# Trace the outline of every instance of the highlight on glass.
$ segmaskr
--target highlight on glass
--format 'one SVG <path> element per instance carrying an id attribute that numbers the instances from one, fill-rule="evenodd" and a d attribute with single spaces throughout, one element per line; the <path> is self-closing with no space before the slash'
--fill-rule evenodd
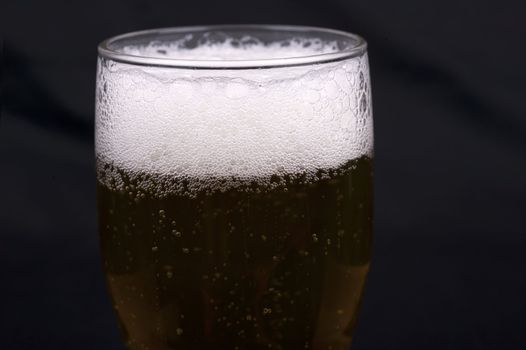
<path id="1" fill-rule="evenodd" d="M 365 41 L 358 36 L 336 30 L 291 26 L 219 26 L 173 28 L 136 32 L 115 37 L 100 43 L 97 73 L 96 112 L 96 157 L 100 240 L 104 270 L 113 306 L 127 347 L 132 350 L 203 349 L 349 349 L 370 261 L 373 224 L 373 131 L 370 78 Z"/>

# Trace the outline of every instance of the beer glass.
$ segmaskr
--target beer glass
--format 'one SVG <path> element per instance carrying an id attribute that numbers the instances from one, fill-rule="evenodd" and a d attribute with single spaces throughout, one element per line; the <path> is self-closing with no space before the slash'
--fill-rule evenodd
<path id="1" fill-rule="evenodd" d="M 310 27 L 245 25 L 174 28 L 142 31 L 115 37 L 100 43 L 97 72 L 96 109 L 96 159 L 100 239 L 104 270 L 112 302 L 127 347 L 132 350 L 207 349 L 348 349 L 371 257 L 373 131 L 370 82 L 365 41 L 358 36 L 340 31 Z"/>

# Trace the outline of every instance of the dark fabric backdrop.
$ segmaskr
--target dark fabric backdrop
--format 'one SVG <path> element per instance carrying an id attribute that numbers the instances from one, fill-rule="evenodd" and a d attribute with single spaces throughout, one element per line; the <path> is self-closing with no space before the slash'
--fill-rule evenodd
<path id="1" fill-rule="evenodd" d="M 106 37 L 129 31 L 155 27 L 227 23 L 271 23 L 316 25 L 356 32 L 368 39 L 372 73 L 376 143 L 376 230 L 373 262 L 352 350 L 381 349 L 526 349 L 526 3 L 522 0 L 483 1 L 479 0 L 355 0 L 166 1 L 129 0 L 58 1 L 1 0 L 0 23 L 3 38 L 2 71 L 2 113 L 0 133 L 0 349 L 123 349 L 107 296 L 100 265 L 96 221 L 93 134 L 96 45 Z"/>

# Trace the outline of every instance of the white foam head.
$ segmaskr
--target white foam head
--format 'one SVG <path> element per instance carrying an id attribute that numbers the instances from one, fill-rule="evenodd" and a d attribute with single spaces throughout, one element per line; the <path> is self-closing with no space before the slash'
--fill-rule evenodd
<path id="1" fill-rule="evenodd" d="M 139 66 L 100 59 L 97 83 L 96 131 L 96 151 L 98 157 L 130 171 L 190 178 L 221 177 L 253 178 L 258 179 L 286 173 L 313 173 L 320 169 L 334 168 L 355 158 L 372 152 L 373 136 L 369 76 L 366 54 L 337 62 L 316 65 L 260 69 L 232 70 L 200 70 Z M 305 41 L 288 44 L 266 45 L 252 42 L 248 45 L 233 46 L 231 42 L 203 45 L 193 49 L 186 49 L 176 44 L 123 48 L 129 54 L 190 59 L 244 59 L 306 56 L 335 51 L 334 44 L 314 40 L 306 45 Z"/>
<path id="2" fill-rule="evenodd" d="M 193 60 L 222 61 L 220 60 L 253 60 L 300 57 L 338 52 L 338 44 L 334 41 L 323 41 L 318 38 L 298 38 L 291 40 L 279 41 L 268 44 L 265 44 L 256 38 L 248 36 L 239 39 L 227 38 L 221 42 L 209 42 L 202 44 L 190 49 L 186 47 L 186 42 L 192 39 L 191 35 L 181 39 L 166 43 L 161 44 L 153 42 L 141 46 L 135 45 L 123 46 L 122 51 L 127 54 L 145 57 L 154 57 Z"/>

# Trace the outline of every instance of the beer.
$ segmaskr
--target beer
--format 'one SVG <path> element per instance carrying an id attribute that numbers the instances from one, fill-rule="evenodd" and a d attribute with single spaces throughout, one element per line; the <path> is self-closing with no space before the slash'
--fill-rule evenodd
<path id="1" fill-rule="evenodd" d="M 349 348 L 370 261 L 372 233 L 372 181 L 373 141 L 369 75 L 364 43 L 350 34 L 313 29 L 281 27 L 207 29 L 202 27 L 138 33 L 120 37 L 101 44 L 97 78 L 96 147 L 99 229 L 104 270 L 114 308 L 129 350 L 212 349 L 315 349 L 336 350 Z"/>
<path id="2" fill-rule="evenodd" d="M 119 189 L 99 183 L 99 213 L 102 253 L 106 275 L 115 308 L 130 349 L 346 349 L 349 343 L 369 264 L 372 232 L 372 170 L 370 157 L 360 157 L 337 169 L 320 170 L 312 181 L 299 174 L 274 178 L 267 186 L 258 185 L 257 181 L 239 184 L 233 188 L 212 192 L 205 189 L 191 196 L 182 192 L 164 192 L 162 197 L 139 189 L 138 181 L 147 181 L 154 185 L 173 181 L 171 188 L 184 188 L 191 184 L 176 179 L 157 179 L 156 174 L 133 174 L 104 162 L 98 165 L 100 175 L 109 184 L 113 176 L 118 177 Z"/>

